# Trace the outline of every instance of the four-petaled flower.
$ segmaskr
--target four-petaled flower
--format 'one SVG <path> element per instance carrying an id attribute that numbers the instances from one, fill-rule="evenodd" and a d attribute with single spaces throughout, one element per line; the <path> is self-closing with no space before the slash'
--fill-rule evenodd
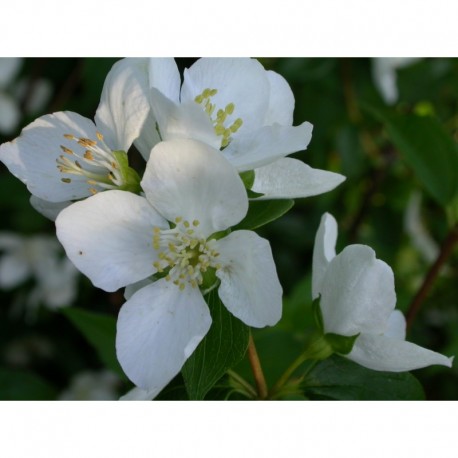
<path id="1" fill-rule="evenodd" d="M 155 275 L 153 281 L 135 292 L 122 307 L 118 319 L 116 344 L 118 358 L 125 372 L 134 383 L 154 396 L 175 376 L 210 328 L 211 318 L 201 289 L 219 283 L 218 295 L 229 311 L 248 325 L 258 327 L 273 325 L 280 319 L 282 290 L 277 275 L 269 243 L 252 231 L 238 230 L 227 234 L 227 230 L 242 220 L 248 210 L 248 200 L 243 183 L 236 171 L 219 152 L 207 145 L 193 140 L 173 140 L 157 144 L 152 150 L 141 185 L 146 197 L 118 190 L 104 192 L 74 204 L 62 211 L 56 220 L 57 234 L 69 257 L 79 269 L 89 277 L 95 285 L 107 291 L 113 291 Z"/>
<path id="2" fill-rule="evenodd" d="M 349 337 L 358 335 L 350 353 L 345 356 L 359 364 L 373 370 L 397 372 L 408 371 L 432 365 L 442 365 L 451 367 L 453 358 L 449 358 L 409 342 L 405 341 L 406 329 L 405 318 L 399 310 L 395 310 L 396 300 L 393 272 L 387 264 L 376 258 L 373 249 L 364 245 L 349 245 L 340 254 L 336 255 L 335 248 L 337 236 L 337 223 L 331 215 L 326 213 L 322 218 L 315 240 L 313 260 L 312 294 L 314 299 L 320 297 L 320 306 L 325 333 L 331 333 Z"/>

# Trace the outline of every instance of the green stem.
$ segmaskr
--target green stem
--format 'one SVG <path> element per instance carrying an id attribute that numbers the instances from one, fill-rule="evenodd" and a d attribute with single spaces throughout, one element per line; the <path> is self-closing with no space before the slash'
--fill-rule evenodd
<path id="1" fill-rule="evenodd" d="M 281 390 L 291 377 L 296 370 L 307 360 L 314 360 L 316 361 L 325 359 L 332 355 L 333 351 L 329 344 L 323 336 L 321 336 L 313 341 L 307 348 L 286 370 L 274 386 L 272 390 L 272 396 L 276 395 Z"/>
<path id="2" fill-rule="evenodd" d="M 458 241 L 458 225 L 455 225 L 449 233 L 442 246 L 438 257 L 428 272 L 421 286 L 409 307 L 406 315 L 407 327 L 408 329 L 412 324 L 414 319 L 419 310 L 421 305 L 429 293 L 441 269 L 453 251 L 455 245 Z"/>
<path id="3" fill-rule="evenodd" d="M 250 331 L 248 349 L 247 351 L 250 364 L 254 377 L 257 389 L 258 399 L 267 399 L 268 391 L 266 382 L 261 365 L 252 336 Z"/>
<path id="4" fill-rule="evenodd" d="M 228 370 L 228 375 L 237 383 L 243 388 L 244 392 L 248 397 L 253 398 L 253 399 L 257 397 L 257 393 L 254 387 L 242 377 L 239 374 L 232 370 Z"/>

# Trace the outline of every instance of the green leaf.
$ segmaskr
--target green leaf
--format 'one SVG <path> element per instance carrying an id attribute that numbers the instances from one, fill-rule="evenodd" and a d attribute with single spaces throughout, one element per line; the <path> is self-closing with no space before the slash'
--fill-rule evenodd
<path id="1" fill-rule="evenodd" d="M 83 335 L 86 339 L 96 350 L 101 360 L 105 366 L 114 371 L 124 379 L 127 379 L 117 359 L 115 347 L 116 331 L 116 319 L 111 316 L 72 307 L 64 309 L 61 311 Z"/>
<path id="2" fill-rule="evenodd" d="M 303 382 L 305 386 L 305 395 L 313 399 L 360 400 L 421 400 L 425 398 L 422 386 L 416 378 L 410 373 L 399 373 L 372 371 L 342 357 L 335 355 L 317 364 L 306 376 Z"/>
<path id="3" fill-rule="evenodd" d="M 0 371 L 0 400 L 54 400 L 57 394 L 56 389 L 43 379 L 33 373 L 17 370 L 6 369 L 2 368 Z"/>
<path id="4" fill-rule="evenodd" d="M 292 208 L 295 200 L 287 199 L 285 200 L 262 200 L 256 201 L 252 199 L 249 203 L 249 208 L 246 216 L 238 225 L 233 228 L 233 230 L 238 230 L 242 229 L 251 230 L 258 228 L 279 218 L 282 216 Z"/>
<path id="5" fill-rule="evenodd" d="M 213 290 L 208 294 L 207 298 L 213 322 L 210 330 L 183 367 L 182 373 L 190 399 L 197 400 L 202 400 L 208 392 L 224 374 L 244 357 L 248 343 L 249 333 L 249 328 L 227 311 L 218 296 L 217 291 Z"/>
<path id="6" fill-rule="evenodd" d="M 436 118 L 429 116 L 420 116 L 413 114 L 401 115 L 385 110 L 368 109 L 385 124 L 390 138 L 399 150 L 403 157 L 430 194 L 439 204 L 444 205 L 448 204 L 456 194 L 458 189 L 458 148 L 452 137 L 447 132 Z"/>

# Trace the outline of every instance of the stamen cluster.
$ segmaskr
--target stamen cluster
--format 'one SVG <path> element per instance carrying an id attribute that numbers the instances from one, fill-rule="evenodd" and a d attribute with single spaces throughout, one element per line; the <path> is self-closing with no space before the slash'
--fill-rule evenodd
<path id="1" fill-rule="evenodd" d="M 201 237 L 196 233 L 196 229 L 199 225 L 199 221 L 195 220 L 191 223 L 178 216 L 175 220 L 175 227 L 167 230 L 160 229 L 159 227 L 155 227 L 153 231 L 153 248 L 159 251 L 157 260 L 153 264 L 159 273 L 166 272 L 165 280 L 172 282 L 180 288 L 180 290 L 184 290 L 187 281 L 193 288 L 199 287 L 204 282 L 203 274 L 210 268 L 217 270 L 221 268 L 220 264 L 215 261 L 219 254 L 215 249 L 216 239 L 207 240 Z"/>
<path id="2" fill-rule="evenodd" d="M 83 176 L 87 178 L 86 183 L 90 185 L 89 191 L 94 194 L 98 191 L 92 186 L 98 186 L 104 189 L 116 189 L 123 185 L 124 181 L 122 176 L 118 162 L 110 149 L 103 140 L 103 135 L 97 131 L 96 135 L 99 142 L 87 138 L 77 137 L 71 134 L 63 134 L 67 140 L 72 140 L 85 149 L 83 154 L 77 152 L 63 145 L 59 146 L 66 155 L 62 155 L 56 160 L 58 169 L 63 173 Z M 71 178 L 60 178 L 63 183 L 71 183 Z"/>
<path id="3" fill-rule="evenodd" d="M 211 118 L 216 108 L 216 105 L 211 103 L 210 101 L 213 96 L 217 94 L 217 89 L 211 89 L 207 88 L 193 100 L 197 103 L 203 105 L 205 111 L 213 122 L 215 132 L 217 135 L 222 137 L 221 147 L 225 147 L 230 143 L 232 134 L 237 132 L 240 127 L 242 126 L 243 122 L 241 118 L 237 118 L 228 128 L 224 124 L 228 116 L 232 115 L 236 106 L 232 103 L 227 104 L 224 110 L 219 108 L 216 113 L 216 118 Z"/>

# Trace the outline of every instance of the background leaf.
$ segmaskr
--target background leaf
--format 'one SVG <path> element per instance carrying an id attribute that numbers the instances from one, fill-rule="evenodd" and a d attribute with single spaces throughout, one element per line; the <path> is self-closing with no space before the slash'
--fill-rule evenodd
<path id="1" fill-rule="evenodd" d="M 422 386 L 416 378 L 410 373 L 399 373 L 372 371 L 339 356 L 333 356 L 317 364 L 307 375 L 304 381 L 305 387 L 305 394 L 312 399 L 359 400 L 421 400 L 425 398 Z"/>
<path id="2" fill-rule="evenodd" d="M 378 118 L 384 122 L 389 136 L 410 167 L 414 170 L 417 177 L 431 195 L 440 204 L 445 205 L 449 203 L 457 193 L 458 187 L 458 151 L 457 146 L 453 139 L 446 131 L 438 120 L 431 116 L 420 116 L 413 114 L 402 115 L 386 110 L 378 110 L 368 109 Z"/>
<path id="3" fill-rule="evenodd" d="M 114 371 L 124 380 L 127 379 L 117 359 L 115 347 L 116 329 L 116 319 L 108 315 L 93 312 L 73 307 L 71 308 L 63 309 L 62 312 L 84 336 L 88 341 L 96 350 L 101 360 L 106 367 Z"/>
<path id="4" fill-rule="evenodd" d="M 34 373 L 25 371 L 0 368 L 0 399 L 5 400 L 52 400 L 56 398 L 56 389 L 43 379 Z"/>
<path id="5" fill-rule="evenodd" d="M 249 329 L 246 325 L 229 313 L 220 300 L 217 291 L 213 290 L 208 294 L 207 298 L 213 322 L 210 330 L 192 355 L 187 361 L 182 369 L 182 373 L 190 399 L 201 400 L 222 376 L 242 359 L 245 354 L 248 343 Z"/>

